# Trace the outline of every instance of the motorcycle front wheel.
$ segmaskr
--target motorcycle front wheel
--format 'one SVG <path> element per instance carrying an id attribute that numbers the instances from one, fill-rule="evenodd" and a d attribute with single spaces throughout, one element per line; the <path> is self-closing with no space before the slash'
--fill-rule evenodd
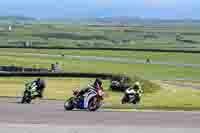
<path id="1" fill-rule="evenodd" d="M 74 109 L 73 98 L 72 96 L 71 98 L 67 99 L 64 104 L 65 111 L 66 110 L 73 110 Z"/>
<path id="2" fill-rule="evenodd" d="M 124 104 L 128 102 L 128 97 L 125 95 L 124 95 L 121 101 L 121 104 Z"/>
<path id="3" fill-rule="evenodd" d="M 21 101 L 22 105 L 23 103 L 27 103 L 30 104 L 31 102 L 31 98 L 27 97 L 28 96 L 23 96 Z"/>
<path id="4" fill-rule="evenodd" d="M 88 106 L 88 110 L 91 111 L 96 111 L 99 107 L 100 109 L 100 102 L 97 97 L 94 97 L 89 101 Z"/>

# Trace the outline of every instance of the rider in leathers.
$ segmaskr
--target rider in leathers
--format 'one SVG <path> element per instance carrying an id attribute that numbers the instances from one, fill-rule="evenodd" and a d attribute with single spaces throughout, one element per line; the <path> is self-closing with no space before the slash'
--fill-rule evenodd
<path id="1" fill-rule="evenodd" d="M 129 88 L 125 91 L 129 94 L 134 94 L 135 96 L 134 102 L 135 101 L 140 101 L 141 95 L 143 92 L 142 88 L 140 84 L 141 83 L 137 81 L 132 85 L 134 86 Z"/>
<path id="2" fill-rule="evenodd" d="M 96 92 L 99 88 L 100 89 L 103 91 L 102 82 L 101 80 L 97 78 L 92 86 L 86 88 L 79 91 L 77 90 L 75 90 L 77 94 L 76 95 L 77 98 L 82 96 L 91 89 L 94 89 Z"/>
<path id="3" fill-rule="evenodd" d="M 35 84 L 36 86 L 36 91 L 34 91 L 34 95 L 37 97 L 42 98 L 43 96 L 44 89 L 46 86 L 45 81 L 39 78 L 37 78 L 37 79 L 27 84 Z"/>

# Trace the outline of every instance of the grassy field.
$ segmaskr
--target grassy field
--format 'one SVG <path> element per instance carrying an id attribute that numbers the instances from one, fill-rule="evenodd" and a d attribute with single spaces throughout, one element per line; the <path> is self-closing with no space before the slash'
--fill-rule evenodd
<path id="1" fill-rule="evenodd" d="M 1 25 L 0 28 L 5 29 L 0 31 L 0 45 L 9 46 L 23 46 L 26 41 L 31 41 L 33 46 L 53 47 L 57 46 L 62 47 L 100 47 L 137 48 L 145 48 L 178 49 L 191 49 L 195 50 L 200 49 L 199 41 L 199 36 L 200 34 L 198 25 L 190 24 L 192 25 L 171 24 L 159 26 L 151 25 L 133 26 L 133 25 L 122 27 L 115 27 L 111 26 L 101 27 L 82 25 L 62 24 L 43 24 L 35 23 L 33 24 L 21 24 L 13 25 L 13 31 L 9 32 L 7 31 L 8 25 Z M 191 40 L 185 42 L 176 39 L 178 34 L 182 39 L 187 40 Z"/>
<path id="2" fill-rule="evenodd" d="M 13 26 L 13 31 L 9 32 L 6 29 L 8 25 L 1 25 L 0 38 L 0 46 L 24 46 L 27 41 L 32 43 L 32 46 L 45 47 L 75 47 L 79 48 L 84 47 L 106 47 L 129 48 L 146 48 L 175 49 L 200 50 L 200 45 L 199 41 L 200 35 L 200 29 L 198 25 L 183 25 L 179 24 L 175 25 L 164 25 L 160 26 L 150 25 L 137 26 L 117 27 L 100 27 L 81 25 L 48 24 L 40 24 L 36 23 L 27 25 L 19 24 Z M 0 49 L 0 65 L 14 65 L 26 67 L 43 68 L 50 68 L 52 63 L 59 62 L 63 70 L 69 72 L 88 72 L 124 74 L 131 76 L 136 75 L 145 79 L 155 80 L 183 78 L 196 80 L 200 79 L 199 75 L 200 69 L 191 67 L 159 65 L 151 64 L 130 64 L 117 62 L 101 61 L 85 61 L 78 59 L 65 59 L 61 57 L 38 57 L 30 55 L 24 55 L 21 53 L 24 53 L 58 54 L 88 56 L 119 57 L 134 60 L 145 60 L 148 58 L 154 61 L 177 63 L 196 64 L 200 64 L 200 54 L 172 53 L 135 52 L 111 51 L 100 51 L 96 50 L 92 51 L 82 50 L 45 50 L 23 49 Z M 200 109 L 199 99 L 200 91 L 185 88 L 178 88 L 175 86 L 161 84 L 164 88 L 159 91 L 151 94 L 144 94 L 141 103 L 138 107 L 148 109 L 148 108 L 165 109 L 183 109 L 187 110 L 196 109 Z M 72 88 L 82 87 L 88 84 L 90 79 L 62 78 L 47 78 L 48 88 L 45 92 L 47 98 L 64 100 L 64 99 L 72 94 Z M 0 78 L 0 96 L 13 96 L 20 95 L 23 90 L 23 85 L 26 81 L 34 78 Z M 108 103 L 108 108 L 132 108 L 132 105 L 120 105 L 119 100 L 123 97 L 121 93 L 106 91 L 110 95 L 106 99 L 106 103 Z M 105 88 L 109 87 L 107 80 L 105 83 Z M 155 83 L 160 84 L 160 81 Z"/>
<path id="3" fill-rule="evenodd" d="M 87 79 L 81 78 L 83 79 L 73 78 L 44 78 L 46 82 L 47 86 L 46 88 L 47 88 L 44 93 L 45 97 L 49 98 L 50 99 L 65 99 L 66 96 L 68 96 L 72 95 L 72 89 L 79 88 L 87 87 L 88 84 L 93 83 L 94 79 Z M 0 95 L 3 96 L 20 96 L 23 92 L 24 88 L 24 84 L 30 81 L 36 79 L 34 78 L 25 78 L 20 77 L 16 78 L 2 78 L 0 79 L 1 87 L 0 86 L 1 93 Z M 104 85 L 108 88 L 108 81 L 104 81 Z"/>
<path id="4" fill-rule="evenodd" d="M 182 84 L 185 85 L 183 84 L 193 86 L 197 86 L 197 87 L 200 86 L 200 84 L 199 80 L 178 80 L 174 81 L 166 81 L 170 83 L 170 82 L 175 83 Z M 200 88 L 200 87 L 199 87 L 199 88 Z"/>
<path id="5" fill-rule="evenodd" d="M 125 51 L 110 51 L 94 50 L 90 51 L 92 50 L 49 50 L 27 49 L 23 49 L 1 48 L 0 51 L 0 55 L 11 55 L 16 53 L 20 55 L 19 53 L 24 53 L 43 54 L 57 54 L 62 55 L 60 54 L 69 55 L 87 56 L 91 56 L 110 57 L 117 57 L 135 60 L 145 60 L 148 58 L 152 60 L 153 61 L 169 62 L 176 63 L 197 64 L 199 64 L 200 62 L 199 57 L 200 59 L 200 54 L 184 53 L 176 53 L 158 52 L 139 52 L 133 51 L 135 52 Z"/>
<path id="6" fill-rule="evenodd" d="M 159 81 L 154 81 L 159 84 L 163 87 L 163 89 L 155 93 L 149 94 L 144 94 L 142 98 L 142 100 L 140 104 L 136 106 L 130 105 L 121 105 L 120 102 L 121 98 L 123 95 L 123 93 L 113 92 L 109 91 L 108 88 L 109 82 L 104 80 L 104 87 L 108 96 L 106 97 L 105 98 L 105 104 L 104 108 L 123 109 L 131 108 L 150 109 L 162 109 L 173 110 L 177 109 L 186 110 L 194 110 L 192 109 L 200 110 L 200 103 L 198 102 L 200 99 L 200 91 L 196 90 L 193 90 L 189 88 L 178 88 L 174 86 L 166 85 L 161 84 Z M 61 100 L 64 102 L 65 99 L 70 97 L 72 94 L 72 89 L 75 88 L 79 88 L 86 87 L 88 83 L 92 83 L 95 79 L 89 79 L 67 78 L 45 78 L 45 79 L 47 83 L 47 87 L 44 94 L 45 98 Z M 21 96 L 24 87 L 24 83 L 33 79 L 34 78 L 1 78 L 0 81 L 0 96 Z"/>
<path id="7" fill-rule="evenodd" d="M 30 67 L 39 68 L 48 68 L 50 69 L 51 64 L 57 62 L 61 64 L 62 69 L 68 72 L 89 72 L 104 73 L 127 74 L 130 76 L 137 75 L 145 79 L 167 79 L 184 78 L 199 79 L 199 75 L 200 71 L 198 68 L 186 67 L 164 66 L 166 65 L 145 64 L 125 64 L 116 62 L 94 61 L 84 61 L 77 59 L 69 59 L 46 57 L 42 57 L 38 59 L 38 57 L 21 56 L 19 53 L 19 55 L 13 56 L 0 56 L 0 65 L 13 65 Z"/>

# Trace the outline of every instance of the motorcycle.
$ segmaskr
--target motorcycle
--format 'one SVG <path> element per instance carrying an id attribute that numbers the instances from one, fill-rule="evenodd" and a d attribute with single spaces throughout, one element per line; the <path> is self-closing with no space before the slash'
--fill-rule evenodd
<path id="1" fill-rule="evenodd" d="M 129 103 L 136 104 L 140 102 L 141 93 L 137 92 L 131 87 L 127 89 L 126 88 L 125 93 L 121 101 L 122 105 L 123 104 Z"/>
<path id="2" fill-rule="evenodd" d="M 36 87 L 37 89 L 37 85 L 34 83 L 29 84 L 31 83 L 27 84 L 25 84 L 25 92 L 24 90 L 23 96 L 21 101 L 22 105 L 24 103 L 31 103 L 32 100 L 36 98 L 38 93 L 37 92 Z"/>
<path id="3" fill-rule="evenodd" d="M 82 96 L 83 97 L 79 97 L 77 98 L 76 96 L 78 92 L 73 92 L 74 97 L 71 97 L 65 101 L 64 106 L 65 110 L 82 109 L 91 111 L 95 111 L 101 107 L 103 98 L 103 92 L 102 90 L 98 90 L 96 91 L 90 87 L 89 91 Z"/>

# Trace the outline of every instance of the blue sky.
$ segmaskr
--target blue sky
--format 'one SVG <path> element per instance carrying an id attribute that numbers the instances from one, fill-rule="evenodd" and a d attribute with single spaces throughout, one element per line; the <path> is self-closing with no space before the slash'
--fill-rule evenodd
<path id="1" fill-rule="evenodd" d="M 199 10 L 200 12 L 200 0 L 4 0 L 6 1 L 1 1 L 0 6 L 0 15 L 19 15 L 30 16 L 40 18 L 53 18 L 76 17 L 93 17 L 116 16 L 130 16 L 150 18 L 170 18 L 174 19 L 175 18 L 179 19 L 184 18 L 190 18 L 199 19 L 200 17 Z"/>

